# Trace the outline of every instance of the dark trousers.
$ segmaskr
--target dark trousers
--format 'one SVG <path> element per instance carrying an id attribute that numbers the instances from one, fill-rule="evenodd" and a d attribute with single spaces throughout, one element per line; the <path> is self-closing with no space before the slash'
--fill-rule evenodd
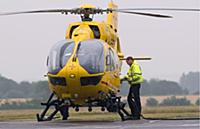
<path id="1" fill-rule="evenodd" d="M 128 93 L 127 99 L 131 112 L 134 118 L 135 117 L 140 117 L 141 112 L 141 108 L 140 93 L 140 84 L 133 84 L 135 85 L 131 85 L 129 91 L 129 95 Z"/>

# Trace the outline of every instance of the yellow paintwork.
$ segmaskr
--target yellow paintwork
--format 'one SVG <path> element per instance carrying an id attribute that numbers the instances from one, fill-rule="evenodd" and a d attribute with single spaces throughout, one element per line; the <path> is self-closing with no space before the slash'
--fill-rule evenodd
<path id="1" fill-rule="evenodd" d="M 92 30 L 91 30 L 87 24 L 79 24 L 80 26 L 75 29 L 72 34 L 72 37 L 71 38 L 76 42 L 85 41 L 83 40 L 93 39 L 94 38 Z"/>
<path id="2" fill-rule="evenodd" d="M 97 8 L 93 5 L 87 4 L 83 5 L 79 8 Z"/>
<path id="3" fill-rule="evenodd" d="M 55 75 L 51 74 L 48 74 L 48 76 L 53 77 L 62 77 L 66 78 L 67 86 L 58 86 L 52 85 L 49 80 L 49 86 L 51 90 L 52 91 L 56 94 L 58 98 L 63 99 L 70 99 L 77 105 L 84 105 L 87 100 L 88 96 L 92 99 L 95 99 L 103 97 L 99 95 L 99 91 L 101 91 L 107 94 L 110 92 L 117 94 L 119 90 L 120 86 L 120 80 L 119 76 L 121 68 L 121 64 L 122 64 L 120 60 L 118 61 L 117 68 L 113 71 L 108 71 L 104 70 L 105 72 L 97 74 L 89 74 L 85 69 L 80 66 L 78 59 L 74 62 L 73 59 L 75 56 L 78 45 L 78 43 L 85 40 L 94 39 L 94 35 L 92 30 L 90 29 L 89 25 L 93 25 L 98 26 L 99 29 L 101 34 L 100 39 L 101 40 L 105 42 L 104 44 L 104 48 L 105 52 L 104 55 L 106 59 L 106 54 L 109 48 L 113 50 L 114 52 L 118 54 L 118 57 L 123 58 L 123 54 L 121 51 L 120 45 L 119 38 L 115 29 L 117 29 L 117 21 L 115 21 L 117 16 L 117 14 L 109 13 L 108 18 L 106 22 L 93 22 L 95 21 L 87 22 L 79 22 L 71 23 L 68 27 L 66 34 L 66 39 L 70 39 L 74 40 L 75 44 L 74 52 L 66 65 L 64 67 L 59 73 Z M 98 76 L 96 75 L 101 75 L 103 76 L 100 82 L 95 86 L 81 86 L 80 81 L 80 77 Z M 84 8 L 92 8 L 95 6 L 87 5 L 85 5 L 80 7 Z M 73 30 L 70 37 L 70 31 L 73 26 L 79 26 Z M 115 7 L 116 8 L 117 7 L 112 4 L 114 3 L 109 3 L 109 8 Z M 105 65 L 105 70 L 106 68 L 106 63 L 104 63 Z"/>
<path id="4" fill-rule="evenodd" d="M 118 28 L 118 16 L 117 12 L 111 12 L 113 13 L 109 13 L 107 16 L 107 24 L 112 25 L 113 25 L 113 28 L 116 29 Z M 112 2 L 110 2 L 108 6 L 108 8 L 116 9 L 119 7 L 116 5 Z"/>

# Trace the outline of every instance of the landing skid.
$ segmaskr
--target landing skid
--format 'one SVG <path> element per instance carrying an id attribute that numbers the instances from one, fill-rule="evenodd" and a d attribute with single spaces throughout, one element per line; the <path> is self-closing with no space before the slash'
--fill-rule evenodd
<path id="1" fill-rule="evenodd" d="M 47 102 L 45 103 L 41 103 L 42 106 L 46 106 L 42 113 L 36 115 L 37 119 L 38 122 L 45 121 L 50 121 L 54 119 L 55 119 L 55 115 L 59 112 L 61 113 L 62 117 L 63 120 L 67 120 L 69 116 L 68 110 L 70 105 L 68 104 L 63 100 L 56 99 L 54 100 L 53 101 L 54 93 L 52 93 L 49 98 Z M 102 108 L 106 107 L 109 112 L 117 112 L 121 118 L 122 122 L 123 121 L 127 120 L 124 118 L 130 115 L 126 110 L 125 107 L 126 103 L 122 102 L 121 101 L 121 97 L 112 97 L 109 99 L 105 102 L 105 101 L 99 104 L 98 106 L 101 106 Z M 54 109 L 47 117 L 46 115 L 49 110 L 52 107 L 54 107 Z M 92 110 L 92 104 L 89 103 L 89 109 L 91 108 Z"/>
<path id="2" fill-rule="evenodd" d="M 57 100 L 52 100 L 54 96 L 54 93 L 52 93 L 49 98 L 47 102 L 45 103 L 41 103 L 42 106 L 46 106 L 42 113 L 40 114 L 36 114 L 37 120 L 38 122 L 45 121 L 51 121 L 51 120 L 56 118 L 54 117 L 59 111 L 63 117 L 63 120 L 67 120 L 68 116 L 68 106 L 67 104 L 63 104 L 65 103 L 61 100 L 55 99 Z M 54 107 L 54 111 L 49 114 L 49 116 L 46 116 L 46 115 L 48 111 L 51 107 Z"/>

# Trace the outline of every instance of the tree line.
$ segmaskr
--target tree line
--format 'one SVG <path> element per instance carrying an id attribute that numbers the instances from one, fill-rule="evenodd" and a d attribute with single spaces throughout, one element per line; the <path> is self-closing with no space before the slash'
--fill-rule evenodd
<path id="1" fill-rule="evenodd" d="M 47 99 L 49 97 L 50 93 L 50 91 L 48 87 L 48 83 L 49 82 L 45 81 L 29 82 L 25 81 L 18 83 L 13 80 L 5 78 L 6 77 L 0 76 L 0 97 L 1 99 L 8 98 L 26 98 L 43 99 Z"/>
<path id="2" fill-rule="evenodd" d="M 141 95 L 144 96 L 156 96 L 173 95 L 189 95 L 187 94 L 199 95 L 199 91 L 200 83 L 199 85 L 200 79 L 200 72 L 190 72 L 186 74 L 184 72 L 182 75 L 179 82 L 171 81 L 166 80 L 152 79 L 148 81 L 146 80 L 142 83 L 141 88 Z M 126 95 L 128 94 L 129 84 L 126 82 L 125 81 L 122 85 L 121 92 L 122 95 Z"/>
<path id="3" fill-rule="evenodd" d="M 156 98 L 148 98 L 146 102 L 146 106 L 152 107 L 159 106 L 188 106 L 193 105 L 191 102 L 191 101 L 184 97 L 182 98 L 176 98 L 176 96 L 173 96 L 169 97 L 165 99 L 161 102 L 159 103 L 158 99 L 157 101 Z M 200 106 L 200 98 L 196 100 L 195 105 Z"/>

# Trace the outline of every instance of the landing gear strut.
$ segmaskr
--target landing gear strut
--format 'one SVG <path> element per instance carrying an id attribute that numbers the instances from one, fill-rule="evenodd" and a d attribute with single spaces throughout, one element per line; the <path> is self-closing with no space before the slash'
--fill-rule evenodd
<path id="1" fill-rule="evenodd" d="M 55 93 L 52 93 L 49 98 L 47 102 L 45 103 L 41 103 L 42 106 L 46 106 L 42 113 L 36 115 L 38 121 L 50 121 L 56 117 L 54 117 L 59 111 L 62 116 L 63 121 L 64 120 L 67 120 L 69 116 L 69 112 L 68 112 L 70 104 L 63 100 L 57 99 L 53 100 L 54 94 Z M 121 101 L 121 97 L 120 97 L 113 96 L 101 102 L 97 105 L 95 106 L 100 106 L 102 107 L 101 110 L 104 111 L 105 109 L 105 108 L 110 112 L 117 112 L 120 116 L 122 121 L 125 121 L 127 116 L 131 116 L 130 115 L 125 109 L 125 107 L 126 103 L 122 102 Z M 92 107 L 92 102 L 89 101 L 88 106 L 88 111 L 92 111 Z M 49 107 L 54 107 L 54 111 L 51 112 L 48 116 L 46 115 L 48 110 L 51 108 Z M 78 111 L 79 111 L 79 107 L 76 107 L 75 110 Z"/>
<path id="2" fill-rule="evenodd" d="M 131 115 L 127 112 L 129 111 L 126 111 L 125 107 L 126 103 L 122 102 L 121 101 L 121 97 L 112 96 L 108 101 L 107 99 L 107 103 L 106 106 L 108 111 L 111 112 L 117 112 L 121 118 L 122 121 L 124 121 L 127 119 L 125 118 Z"/>
<path id="3" fill-rule="evenodd" d="M 119 116 L 120 115 L 122 121 L 123 121 L 127 120 L 124 118 L 131 115 L 127 112 L 129 111 L 126 111 L 125 107 L 126 103 L 122 102 L 121 101 L 121 97 L 117 97 L 118 111 Z"/>
<path id="4" fill-rule="evenodd" d="M 60 112 L 63 118 L 61 119 L 66 120 L 67 120 L 68 116 L 69 116 L 68 109 L 69 106 L 66 104 L 65 104 L 63 100 L 55 99 L 57 100 L 52 100 L 54 96 L 54 93 L 52 93 L 49 98 L 47 102 L 45 103 L 41 103 L 42 106 L 46 106 L 44 110 L 41 114 L 38 114 L 36 115 L 38 122 L 43 121 L 49 121 L 55 118 L 53 117 L 59 112 Z M 51 106 L 54 106 L 54 111 L 49 114 L 51 115 L 47 116 L 46 117 L 47 112 Z"/>

